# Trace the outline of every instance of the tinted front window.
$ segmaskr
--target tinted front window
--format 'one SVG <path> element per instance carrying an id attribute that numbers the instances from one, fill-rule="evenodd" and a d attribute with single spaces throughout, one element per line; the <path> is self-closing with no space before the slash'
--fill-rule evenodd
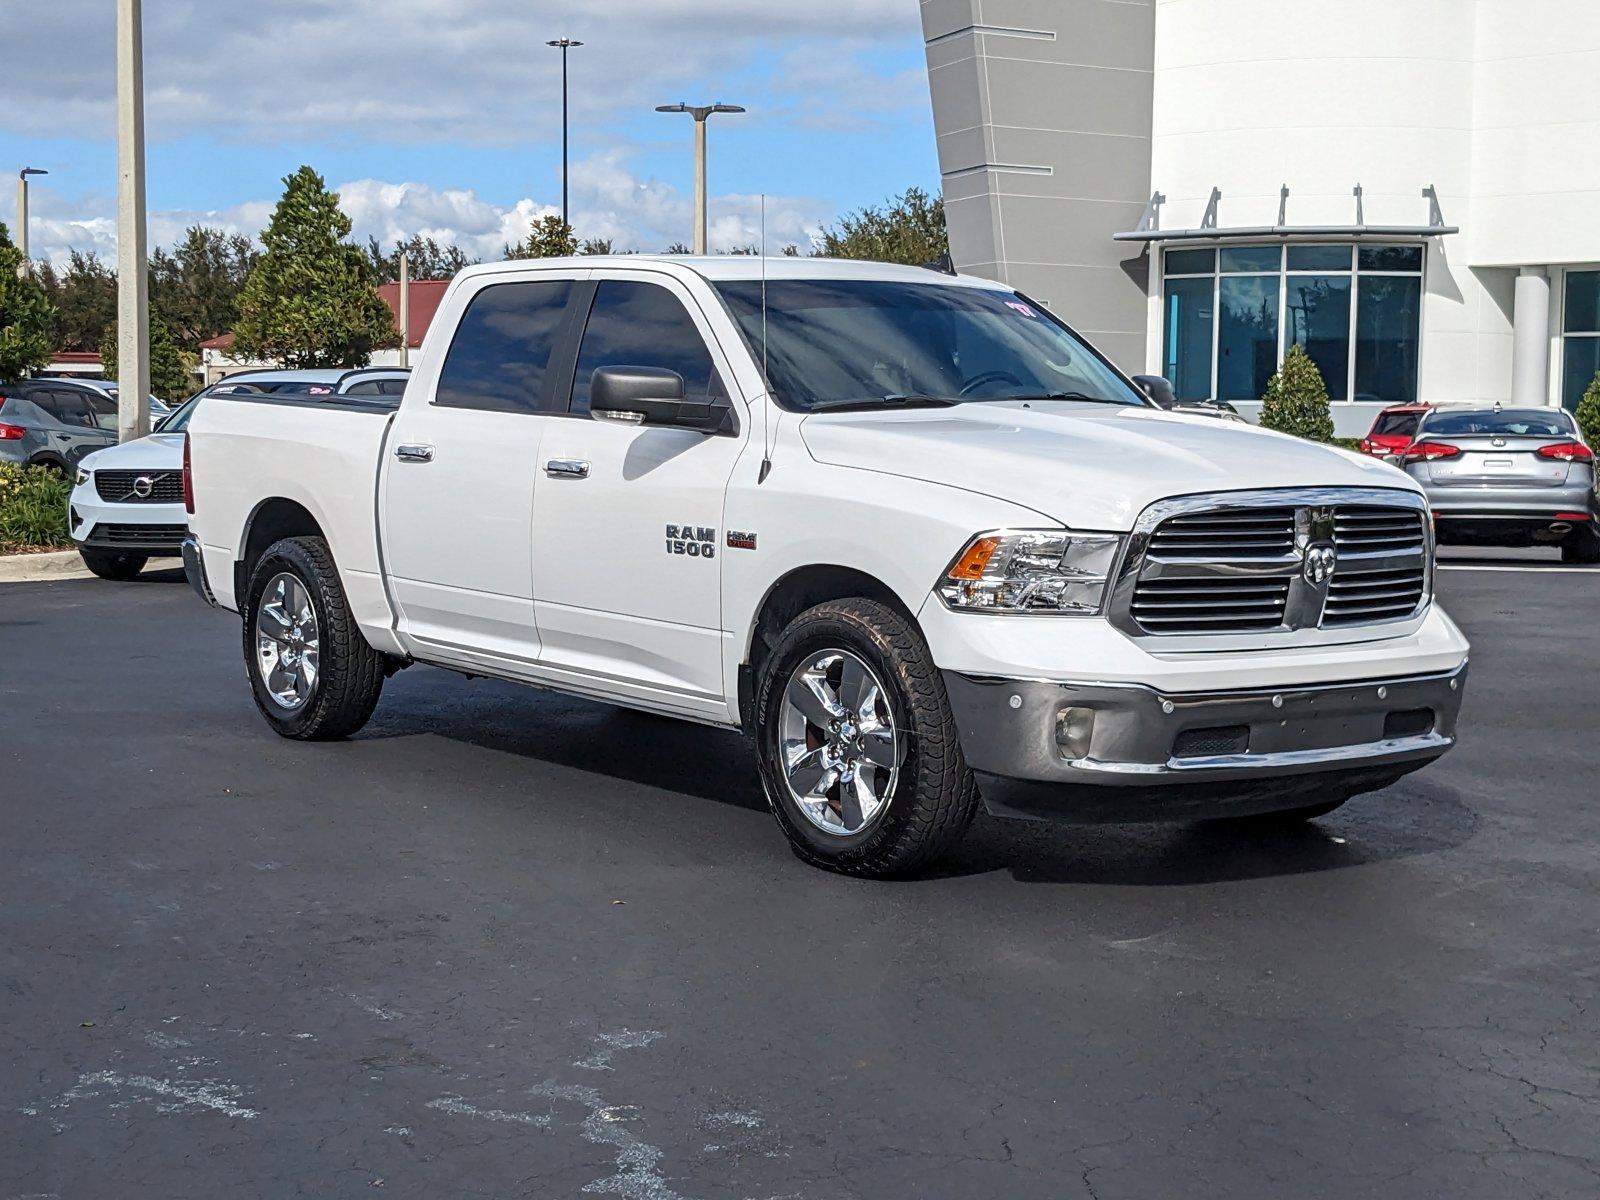
<path id="1" fill-rule="evenodd" d="M 63 389 L 50 389 L 51 405 L 62 423 L 73 427 L 95 429 L 101 427 L 96 414 L 88 400 L 87 394 Z M 115 410 L 113 406 L 111 427 L 115 429 Z"/>
<path id="2" fill-rule="evenodd" d="M 587 413 L 593 372 L 600 367 L 652 367 L 673 371 L 684 379 L 686 399 L 699 402 L 727 397 L 705 343 L 684 305 L 666 288 L 650 283 L 608 280 L 600 282 L 585 330 L 574 381 L 571 403 L 572 413 Z"/>
<path id="3" fill-rule="evenodd" d="M 1083 342 L 1044 312 L 1010 291 L 943 284 L 855 280 L 776 280 L 766 283 L 766 357 L 771 386 L 782 403 L 801 410 L 836 402 L 880 402 L 888 395 L 925 395 L 974 401 L 1073 393 L 1094 399 L 1142 407 L 1147 403 Z M 762 284 L 758 279 L 719 283 L 718 287 L 758 360 L 763 356 Z"/>
<path id="4" fill-rule="evenodd" d="M 509 412 L 535 412 L 541 407 L 549 362 L 572 286 L 570 282 L 550 280 L 488 285 L 472 299 L 457 329 L 445 359 L 434 401 L 437 405 Z"/>
<path id="5" fill-rule="evenodd" d="M 118 400 L 97 392 L 80 393 L 88 406 L 97 426 L 102 429 L 113 430 L 118 429 Z"/>
<path id="6" fill-rule="evenodd" d="M 1490 435 L 1552 437 L 1566 436 L 1575 431 L 1570 419 L 1562 410 L 1540 409 L 1526 410 L 1507 409 L 1498 411 L 1439 412 L 1431 415 L 1421 431 L 1424 435 L 1452 436 Z"/>

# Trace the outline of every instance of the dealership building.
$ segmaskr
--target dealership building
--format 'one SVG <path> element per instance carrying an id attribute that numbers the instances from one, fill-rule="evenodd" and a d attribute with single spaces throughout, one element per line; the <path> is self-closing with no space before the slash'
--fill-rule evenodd
<path id="1" fill-rule="evenodd" d="M 952 255 L 959 269 L 1005 281 L 1047 304 L 1131 372 L 1166 374 L 1182 398 L 1230 400 L 1249 416 L 1288 345 L 1301 343 L 1323 371 L 1340 435 L 1360 435 L 1383 405 L 1421 400 L 1575 405 L 1600 365 L 1600 0 L 923 0 L 921 10 Z"/>

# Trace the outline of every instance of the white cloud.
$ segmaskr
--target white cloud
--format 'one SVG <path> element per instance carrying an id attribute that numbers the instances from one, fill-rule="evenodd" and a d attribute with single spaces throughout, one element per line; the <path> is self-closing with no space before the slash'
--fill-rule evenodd
<path id="1" fill-rule="evenodd" d="M 793 100 L 799 81 L 747 68 L 762 54 L 786 55 L 814 80 L 871 45 L 916 38 L 917 16 L 913 0 L 602 0 L 471 0 L 165 0 L 145 6 L 146 120 L 152 139 L 207 133 L 237 141 L 273 143 L 338 136 L 401 142 L 506 143 L 549 140 L 548 115 L 559 102 L 559 55 L 545 41 L 566 34 L 587 42 L 572 54 L 572 114 L 577 127 L 610 126 L 707 79 L 725 80 L 770 111 Z M 0 73 L 0 125 L 38 136 L 109 136 L 113 112 L 113 11 L 104 0 L 29 2 L 6 22 L 6 69 Z M 809 93 L 810 114 L 835 102 L 861 107 L 900 100 L 904 89 L 893 81 L 881 88 L 866 72 L 854 78 L 851 93 Z M 62 70 L 62 48 L 71 47 L 71 70 Z"/>
<path id="2" fill-rule="evenodd" d="M 419 182 L 394 182 L 367 178 L 335 184 L 344 211 L 352 218 L 354 238 L 363 244 L 370 235 L 386 246 L 417 234 L 460 247 L 472 258 L 498 259 L 504 246 L 522 239 L 533 221 L 560 210 L 557 206 L 526 197 L 507 205 L 491 203 L 469 189 L 443 189 Z M 571 176 L 572 216 L 580 238 L 610 238 L 618 250 L 660 251 L 675 242 L 691 242 L 692 202 L 664 181 L 635 175 L 624 152 L 614 151 L 574 162 Z M 48 189 L 35 188 L 31 206 L 31 253 L 63 265 L 71 248 L 115 257 L 116 233 L 113 202 L 99 197 L 70 205 Z M 151 247 L 172 245 L 189 225 L 204 224 L 253 237 L 269 222 L 276 197 L 255 199 L 220 210 L 165 210 L 149 215 Z M 766 232 L 768 253 L 778 254 L 789 243 L 806 250 L 832 210 L 827 203 L 807 197 L 769 196 L 766 200 Z M 760 196 L 729 194 L 710 197 L 708 217 L 709 239 L 713 251 L 760 243 Z"/>

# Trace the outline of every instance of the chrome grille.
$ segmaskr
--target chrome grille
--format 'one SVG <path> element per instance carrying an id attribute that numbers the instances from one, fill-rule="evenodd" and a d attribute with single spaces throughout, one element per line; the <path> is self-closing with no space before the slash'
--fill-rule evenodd
<path id="1" fill-rule="evenodd" d="M 1358 567 L 1342 569 L 1329 584 L 1322 620 L 1323 627 L 1396 619 L 1409 615 L 1421 601 L 1425 587 L 1425 569 L 1420 559 L 1414 566 L 1365 570 Z"/>
<path id="2" fill-rule="evenodd" d="M 1371 506 L 1337 506 L 1334 510 L 1334 544 L 1341 554 L 1408 549 L 1421 551 L 1426 543 L 1422 514 L 1410 510 Z"/>
<path id="3" fill-rule="evenodd" d="M 1292 506 L 1244 511 L 1203 512 L 1167 519 L 1152 533 L 1147 553 L 1164 558 L 1226 558 L 1230 560 L 1254 557 L 1273 557 L 1290 553 L 1294 546 L 1296 509 Z"/>
<path id="4" fill-rule="evenodd" d="M 1142 580 L 1135 593 L 1131 611 L 1136 623 L 1153 633 L 1186 633 L 1224 631 L 1238 632 L 1275 629 L 1284 624 L 1290 581 L 1282 577 L 1259 579 L 1223 576 L 1212 579 L 1183 578 Z"/>
<path id="5" fill-rule="evenodd" d="M 93 474 L 97 495 L 103 500 L 116 503 L 182 503 L 182 475 L 180 470 L 97 470 Z M 136 482 L 142 478 L 150 480 L 150 493 L 142 497 L 135 489 Z"/>
<path id="6" fill-rule="evenodd" d="M 1132 635 L 1259 635 L 1403 620 L 1414 616 L 1425 604 L 1429 590 L 1431 540 L 1421 499 L 1389 490 L 1354 488 L 1307 488 L 1184 497 L 1152 505 L 1138 520 L 1108 612 L 1112 620 Z"/>

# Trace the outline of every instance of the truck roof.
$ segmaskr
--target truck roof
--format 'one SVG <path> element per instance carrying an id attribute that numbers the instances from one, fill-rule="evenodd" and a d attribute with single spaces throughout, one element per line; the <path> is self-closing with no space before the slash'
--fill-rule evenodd
<path id="1" fill-rule="evenodd" d="M 521 267 L 588 269 L 599 267 L 677 267 L 714 281 L 776 279 L 823 279 L 892 281 L 967 286 L 1003 290 L 1005 285 L 975 276 L 951 275 L 922 267 L 868 261 L 794 256 L 711 255 L 707 256 L 643 254 L 581 256 L 481 264 L 463 269 L 461 276 L 497 273 Z"/>

